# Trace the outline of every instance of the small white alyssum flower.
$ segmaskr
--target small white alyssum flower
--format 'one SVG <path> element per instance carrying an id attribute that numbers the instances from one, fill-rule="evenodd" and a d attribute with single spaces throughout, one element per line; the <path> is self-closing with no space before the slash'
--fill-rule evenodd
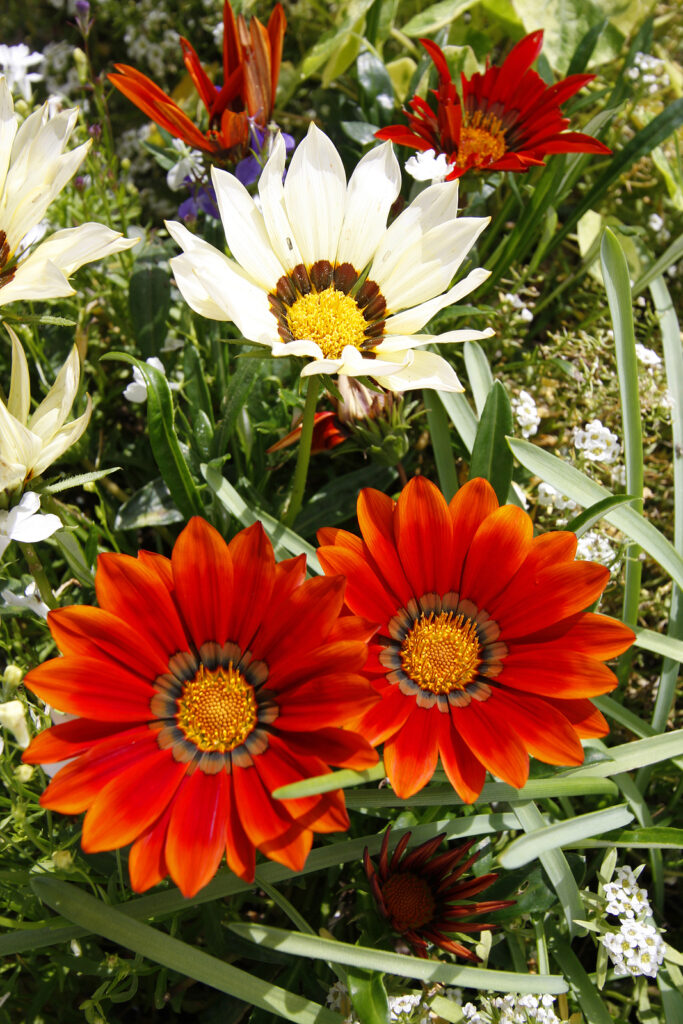
<path id="1" fill-rule="evenodd" d="M 616 560 L 616 553 L 607 537 L 596 531 L 588 531 L 579 538 L 577 543 L 576 558 L 578 559 L 594 561 L 609 566 Z"/>
<path id="2" fill-rule="evenodd" d="M 444 152 L 437 155 L 434 148 L 412 155 L 405 163 L 405 170 L 417 181 L 443 182 L 452 169 Z"/>
<path id="3" fill-rule="evenodd" d="M 653 367 L 660 366 L 662 362 L 661 357 L 653 350 L 639 343 L 636 343 L 635 350 L 638 360 L 648 367 Z"/>
<path id="4" fill-rule="evenodd" d="M 525 390 L 522 390 L 518 397 L 513 397 L 511 401 L 511 405 L 517 422 L 521 429 L 523 438 L 527 438 L 536 434 L 541 420 L 535 401 L 531 394 Z"/>
<path id="5" fill-rule="evenodd" d="M 39 514 L 40 500 L 38 494 L 31 492 L 25 492 L 17 505 L 8 511 L 0 510 L 0 558 L 12 540 L 27 543 L 35 543 L 46 539 L 63 526 L 57 514 Z"/>
<path id="6" fill-rule="evenodd" d="M 234 322 L 244 338 L 267 347 L 274 356 L 306 357 L 302 375 L 329 374 L 369 377 L 396 393 L 415 388 L 463 391 L 452 366 L 441 356 L 426 350 L 426 345 L 466 341 L 491 336 L 492 330 L 454 330 L 431 336 L 422 330 L 439 311 L 461 299 L 489 277 L 489 271 L 475 268 L 455 286 L 449 286 L 489 218 L 457 217 L 458 181 L 430 185 L 387 227 L 388 214 L 401 189 L 400 167 L 389 142 L 376 147 L 363 157 L 347 182 L 342 160 L 330 139 L 313 124 L 293 155 L 284 184 L 285 142 L 278 134 L 258 183 L 260 209 L 236 176 L 213 167 L 212 177 L 225 234 L 232 255 L 231 259 L 177 222 L 167 222 L 167 229 L 184 252 L 171 260 L 176 284 L 194 311 L 211 319 Z"/>
<path id="7" fill-rule="evenodd" d="M 41 599 L 36 582 L 32 581 L 25 589 L 23 595 L 14 592 L 8 588 L 3 589 L 0 595 L 6 606 L 24 609 L 32 612 L 43 619 L 47 619 L 49 608 Z M 47 515 L 38 518 L 47 519 Z M 57 516 L 52 516 L 59 521 Z"/>
<path id="8" fill-rule="evenodd" d="M 126 387 L 123 392 L 124 398 L 133 403 L 144 403 L 147 399 L 147 385 L 142 373 L 139 368 L 136 366 L 132 368 L 133 379 Z M 150 357 L 144 361 L 165 375 L 165 369 L 163 364 L 159 358 L 155 357 Z M 180 386 L 178 383 L 169 383 L 170 390 L 178 390 Z"/>
<path id="9" fill-rule="evenodd" d="M 609 464 L 614 463 L 620 454 L 621 448 L 617 435 L 613 433 L 596 418 L 588 423 L 584 429 L 574 427 L 573 433 L 573 442 L 576 449 L 582 452 L 585 458 L 591 461 Z"/>
<path id="10" fill-rule="evenodd" d="M 574 511 L 578 506 L 576 501 L 560 492 L 551 485 L 541 481 L 538 487 L 538 503 L 549 509 L 556 509 L 562 511 Z"/>
<path id="11" fill-rule="evenodd" d="M 636 873 L 629 865 L 617 867 L 615 874 L 615 880 L 606 884 L 604 888 L 604 895 L 608 901 L 606 909 L 607 913 L 623 917 L 631 918 L 643 914 L 648 917 L 652 914 L 647 891 L 639 886 L 637 880 L 641 870 Z"/>
<path id="12" fill-rule="evenodd" d="M 665 948 L 664 943 L 656 927 L 645 922 L 627 918 L 622 923 L 619 931 L 606 933 L 599 938 L 607 950 L 617 975 L 622 976 L 638 976 L 643 975 L 654 978 L 657 974 L 664 957 Z"/>

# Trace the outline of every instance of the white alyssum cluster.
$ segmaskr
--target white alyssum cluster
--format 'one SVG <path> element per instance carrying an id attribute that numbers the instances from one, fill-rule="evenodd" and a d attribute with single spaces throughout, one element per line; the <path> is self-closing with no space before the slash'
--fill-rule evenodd
<path id="1" fill-rule="evenodd" d="M 513 397 L 511 401 L 511 406 L 517 422 L 521 429 L 523 438 L 528 438 L 536 434 L 541 420 L 534 398 L 528 391 L 522 390 L 518 397 Z"/>
<path id="2" fill-rule="evenodd" d="M 132 370 L 133 375 L 133 379 L 126 387 L 123 392 L 124 398 L 130 402 L 135 403 L 144 403 L 147 399 L 147 385 L 142 373 L 136 365 Z M 165 375 L 165 369 L 163 364 L 158 357 L 149 357 L 145 362 Z M 170 383 L 169 386 L 173 391 L 179 389 L 180 385 L 176 383 Z"/>
<path id="3" fill-rule="evenodd" d="M 502 302 L 509 305 L 514 309 L 518 311 L 521 319 L 526 322 L 531 322 L 533 319 L 533 312 L 518 295 L 511 293 L 505 293 L 500 296 Z"/>
<path id="4" fill-rule="evenodd" d="M 538 485 L 538 493 L 537 500 L 539 504 L 551 510 L 568 511 L 573 511 L 577 509 L 577 502 L 568 496 L 563 494 L 549 484 L 543 482 Z"/>
<path id="5" fill-rule="evenodd" d="M 637 52 L 634 59 L 634 64 L 628 71 L 629 78 L 634 81 L 639 81 L 647 87 L 647 92 L 653 94 L 662 89 L 668 88 L 670 81 L 664 62 L 651 55 Z"/>
<path id="6" fill-rule="evenodd" d="M 615 561 L 616 554 L 608 538 L 602 534 L 596 531 L 588 531 L 578 539 L 576 555 L 576 559 L 588 560 L 600 563 L 609 566 Z"/>
<path id="7" fill-rule="evenodd" d="M 635 872 L 627 865 L 616 869 L 616 880 L 605 884 L 604 893 L 607 900 L 606 912 L 619 917 L 619 930 L 606 932 L 599 938 L 608 952 L 617 976 L 638 976 L 643 975 L 654 978 L 664 958 L 664 943 L 660 934 L 651 920 L 652 914 L 647 891 L 638 885 L 638 877 L 641 869 Z"/>
<path id="8" fill-rule="evenodd" d="M 616 461 L 622 449 L 617 435 L 613 433 L 597 418 L 587 423 L 584 429 L 575 427 L 573 431 L 573 442 L 576 449 L 582 453 L 584 457 L 590 461 L 604 463 L 608 465 Z"/>
<path id="9" fill-rule="evenodd" d="M 645 346 L 640 343 L 636 343 L 635 348 L 636 355 L 639 361 L 649 368 L 657 367 L 661 365 L 662 361 L 660 356 L 652 349 Z"/>
<path id="10" fill-rule="evenodd" d="M 474 1004 L 468 1003 L 463 1006 L 463 1010 L 467 1024 L 533 1024 L 562 1024 L 554 1009 L 554 997 L 548 994 L 538 996 L 529 994 L 520 996 L 509 994 L 504 996 L 483 1000 L 484 1006 L 478 1009 Z"/>

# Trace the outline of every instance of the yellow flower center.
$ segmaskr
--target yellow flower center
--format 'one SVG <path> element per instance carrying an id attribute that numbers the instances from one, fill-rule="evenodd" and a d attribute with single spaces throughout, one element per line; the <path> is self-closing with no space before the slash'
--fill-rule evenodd
<path id="1" fill-rule="evenodd" d="M 447 694 L 456 689 L 462 689 L 475 678 L 477 668 L 480 663 L 481 646 L 478 637 L 475 623 L 461 614 L 456 615 L 452 612 L 442 612 L 436 616 L 433 612 L 416 621 L 404 640 L 400 652 L 404 673 L 422 688 L 437 694 Z"/>
<path id="2" fill-rule="evenodd" d="M 201 750 L 225 752 L 230 751 L 241 745 L 256 726 L 258 718 L 257 703 L 254 689 L 246 680 L 241 673 L 230 664 L 227 669 L 222 667 L 210 671 L 202 664 L 193 679 L 186 683 L 183 694 L 178 700 L 177 723 L 184 735 Z"/>
<path id="3" fill-rule="evenodd" d="M 472 115 L 466 115 L 462 123 L 456 161 L 457 166 L 462 167 L 467 165 L 486 166 L 501 158 L 506 151 L 505 137 L 501 122 L 495 115 L 477 110 Z"/>
<path id="4" fill-rule="evenodd" d="M 382 888 L 382 896 L 393 925 L 397 931 L 413 930 L 427 924 L 434 917 L 435 903 L 433 893 L 425 879 L 409 872 L 393 874 Z"/>
<path id="5" fill-rule="evenodd" d="M 322 291 L 314 292 L 298 297 L 287 311 L 287 320 L 294 340 L 312 340 L 318 344 L 325 358 L 336 359 L 340 358 L 344 347 L 349 345 L 361 350 L 368 324 L 354 298 L 330 286 Z"/>

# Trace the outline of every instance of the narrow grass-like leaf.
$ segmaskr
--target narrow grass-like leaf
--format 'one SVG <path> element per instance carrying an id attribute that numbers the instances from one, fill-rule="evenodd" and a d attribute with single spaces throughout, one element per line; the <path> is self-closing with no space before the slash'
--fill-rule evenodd
<path id="1" fill-rule="evenodd" d="M 477 431 L 477 418 L 463 393 L 438 392 L 439 397 L 446 411 L 468 452 L 472 451 Z"/>
<path id="2" fill-rule="evenodd" d="M 586 1020 L 593 1024 L 613 1024 L 613 1019 L 594 985 L 570 945 L 554 926 L 552 922 L 548 922 L 547 927 L 550 952 L 573 989 Z"/>
<path id="3" fill-rule="evenodd" d="M 680 729 L 607 749 L 610 760 L 597 763 L 564 772 L 562 776 L 601 777 L 613 776 L 621 772 L 629 772 L 644 766 L 656 763 L 683 755 L 683 729 Z"/>
<path id="4" fill-rule="evenodd" d="M 556 994 L 568 990 L 564 979 L 556 975 L 535 975 L 460 966 L 345 943 L 330 939 L 311 936 L 257 924 L 233 923 L 228 927 L 237 934 L 258 944 L 309 959 L 320 959 L 434 983 L 438 982 L 486 990 L 506 992 L 523 992 Z"/>
<path id="5" fill-rule="evenodd" d="M 659 654 L 678 663 L 683 663 L 683 641 L 672 636 L 659 633 L 654 631 L 635 627 L 636 639 L 633 646 Z"/>
<path id="6" fill-rule="evenodd" d="M 597 502 L 572 519 L 566 526 L 566 530 L 573 532 L 580 537 L 602 519 L 609 510 L 625 504 L 630 504 L 636 499 L 630 495 L 613 495 Z"/>
<path id="7" fill-rule="evenodd" d="M 265 512 L 252 510 L 214 464 L 210 463 L 199 467 L 209 486 L 226 510 L 246 527 L 257 521 L 261 522 L 271 542 L 278 557 L 305 554 L 308 568 L 312 572 L 318 574 L 322 573 L 315 549 L 296 533 Z"/>
<path id="8" fill-rule="evenodd" d="M 476 407 L 477 415 L 481 416 L 489 393 L 494 381 L 488 360 L 482 347 L 476 342 L 465 342 L 464 347 L 464 357 L 469 381 Z"/>
<path id="9" fill-rule="evenodd" d="M 342 1017 L 337 1013 L 228 964 L 157 929 L 133 920 L 113 907 L 105 904 L 71 884 L 49 877 L 37 877 L 32 882 L 33 889 L 40 900 L 77 924 L 124 948 L 137 953 L 166 967 L 277 1016 L 299 1024 L 340 1024 Z"/>
<path id="10" fill-rule="evenodd" d="M 511 842 L 498 857 L 501 865 L 508 870 L 520 867 L 548 852 L 574 843 L 583 839 L 590 838 L 629 824 L 634 816 L 624 804 L 613 807 L 577 816 L 571 819 L 543 826 Z"/>
<path id="11" fill-rule="evenodd" d="M 453 451 L 449 434 L 448 418 L 438 393 L 433 390 L 425 390 L 423 399 L 426 411 L 431 442 L 437 469 L 440 488 L 447 502 L 451 499 L 458 489 L 458 480 Z"/>
<path id="12" fill-rule="evenodd" d="M 579 934 L 574 921 L 582 917 L 582 905 L 577 885 L 568 863 L 562 851 L 558 849 L 550 849 L 539 854 L 539 859 L 555 891 L 562 906 L 570 935 Z M 525 832 L 534 833 L 546 827 L 545 819 L 532 801 L 526 803 L 513 805 L 512 809 Z"/>
<path id="13" fill-rule="evenodd" d="M 583 473 L 560 458 L 549 453 L 528 441 L 509 437 L 507 441 L 514 455 L 524 467 L 586 508 L 611 495 L 605 488 L 591 480 Z M 683 586 L 683 558 L 675 548 L 646 518 L 627 506 L 620 506 L 607 512 L 603 517 L 636 542 L 673 577 L 679 586 Z"/>
<path id="14" fill-rule="evenodd" d="M 95 482 L 112 474 L 121 471 L 121 467 L 116 466 L 107 469 L 88 472 L 71 476 L 49 485 L 41 489 L 41 493 L 48 494 L 55 494 L 76 486 L 82 486 L 87 483 Z"/>
<path id="15" fill-rule="evenodd" d="M 502 383 L 495 381 L 491 387 L 482 412 L 473 447 L 470 468 L 470 478 L 483 477 L 490 482 L 501 504 L 506 503 L 512 477 L 513 462 L 512 455 L 505 444 L 505 439 L 512 429 L 512 412 L 508 395 Z"/>
<path id="16" fill-rule="evenodd" d="M 676 849 L 683 848 L 683 829 L 663 826 L 652 826 L 629 830 L 610 840 L 598 841 L 594 840 L 567 844 L 577 848 L 616 847 L 647 849 Z"/>
<path id="17" fill-rule="evenodd" d="M 661 255 L 635 282 L 632 290 L 635 297 L 664 273 L 683 256 L 683 233 L 673 241 Z M 657 299 L 653 292 L 653 298 L 657 308 Z"/>

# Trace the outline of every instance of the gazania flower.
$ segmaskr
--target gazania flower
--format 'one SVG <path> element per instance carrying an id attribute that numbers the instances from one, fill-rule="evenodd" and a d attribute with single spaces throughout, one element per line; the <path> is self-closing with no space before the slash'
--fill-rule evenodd
<path id="1" fill-rule="evenodd" d="M 52 202 L 80 166 L 90 146 L 90 141 L 70 151 L 63 152 L 77 120 L 77 109 L 66 110 L 49 119 L 47 104 L 32 113 L 18 129 L 11 93 L 4 78 L 0 78 L 0 306 L 16 300 L 51 299 L 75 294 L 67 278 L 83 265 L 129 248 L 137 243 L 137 239 L 129 239 L 101 224 L 92 222 L 58 231 L 31 249 L 29 240 Z"/>
<path id="2" fill-rule="evenodd" d="M 311 449 L 312 454 L 332 449 L 346 440 L 348 436 L 334 411 L 327 410 L 315 413 Z M 302 432 L 302 425 L 300 421 L 289 433 L 267 449 L 267 453 L 278 451 L 299 442 Z"/>
<path id="3" fill-rule="evenodd" d="M 194 894 L 212 878 L 225 852 L 230 868 L 242 878 L 253 880 L 255 849 L 295 870 L 302 869 L 315 833 L 334 832 L 349 826 L 341 791 L 293 801 L 274 801 L 269 794 L 279 786 L 328 771 L 331 764 L 363 769 L 377 760 L 376 752 L 351 728 L 377 697 L 359 673 L 367 654 L 366 640 L 375 627 L 353 616 L 342 615 L 344 579 L 305 579 L 304 556 L 275 564 L 271 545 L 258 522 L 227 543 L 203 519 L 193 518 L 177 539 L 171 559 L 142 550 L 137 558 L 116 554 L 100 555 L 95 584 L 100 608 L 73 606 L 50 613 L 49 626 L 64 655 L 40 665 L 26 675 L 25 684 L 53 707 L 81 717 L 49 729 L 36 738 L 23 758 L 31 764 L 74 759 L 54 777 L 41 799 L 43 806 L 66 813 L 86 811 L 81 842 L 86 853 L 132 845 L 128 865 L 134 890 L 146 890 L 169 873 L 186 897 Z"/>
<path id="4" fill-rule="evenodd" d="M 9 394 L 7 407 L 0 399 L 0 492 L 12 490 L 28 480 L 38 476 L 82 436 L 90 419 L 91 401 L 88 395 L 86 410 L 81 416 L 70 422 L 66 422 L 78 390 L 80 371 L 80 363 L 76 346 L 72 350 L 46 397 L 34 412 L 30 414 L 30 383 L 28 365 L 23 349 L 14 331 L 7 327 L 12 343 L 12 368 Z"/>
<path id="5" fill-rule="evenodd" d="M 466 933 L 494 930 L 495 924 L 470 921 L 472 917 L 496 911 L 512 905 L 515 901 L 476 901 L 471 899 L 496 881 L 498 874 L 491 873 L 463 880 L 463 876 L 478 858 L 478 852 L 463 860 L 476 840 L 471 840 L 451 850 L 436 854 L 446 834 L 445 832 L 405 853 L 412 833 L 405 833 L 396 846 L 390 860 L 388 850 L 391 827 L 384 835 L 377 869 L 370 858 L 367 848 L 364 853 L 364 867 L 378 907 L 393 929 L 409 943 L 417 956 L 425 958 L 430 943 L 471 962 L 480 962 L 480 958 L 460 942 L 448 937 L 455 932 Z"/>
<path id="6" fill-rule="evenodd" d="M 176 222 L 167 222 L 168 230 L 185 252 L 171 260 L 177 285 L 193 310 L 212 319 L 233 321 L 246 339 L 269 346 L 274 356 L 295 355 L 313 360 L 304 366 L 302 376 L 320 373 L 370 377 L 394 392 L 419 387 L 462 391 L 452 367 L 441 357 L 422 349 L 428 343 L 461 341 L 490 336 L 491 331 L 457 330 L 434 336 L 419 332 L 438 311 L 462 298 L 488 277 L 488 272 L 477 268 L 452 288 L 447 287 L 489 219 L 457 217 L 457 183 L 437 185 L 427 189 L 386 229 L 388 213 L 399 193 L 401 178 L 397 161 L 389 144 L 370 151 L 359 163 L 347 185 L 341 158 L 328 137 L 311 123 L 307 137 L 295 151 L 283 186 L 285 144 L 279 136 L 259 181 L 261 212 L 237 177 L 213 167 L 212 175 L 232 260 Z"/>
<path id="7" fill-rule="evenodd" d="M 543 157 L 549 154 L 575 152 L 610 154 L 610 150 L 599 141 L 583 133 L 566 131 L 570 120 L 562 116 L 561 105 L 596 76 L 589 74 L 575 74 L 549 87 L 531 67 L 542 49 L 543 30 L 529 34 L 515 46 L 501 66 L 488 66 L 484 74 L 476 73 L 469 79 L 461 75 L 462 100 L 452 79 L 443 52 L 429 39 L 420 40 L 434 62 L 439 76 L 439 88 L 435 90 L 436 110 L 417 95 L 410 102 L 411 112 L 407 112 L 408 126 L 395 125 L 379 130 L 375 137 L 392 141 L 419 151 L 445 155 L 451 168 L 446 180 L 458 178 L 469 170 L 486 171 L 526 171 L 532 166 L 544 164 Z"/>
<path id="8" fill-rule="evenodd" d="M 576 765 L 584 761 L 580 738 L 606 735 L 607 723 L 588 698 L 614 689 L 617 679 L 602 662 L 626 650 L 635 634 L 616 619 L 583 611 L 600 597 L 610 575 L 607 567 L 587 561 L 574 561 L 577 542 L 572 532 L 552 532 L 534 538 L 531 517 L 514 505 L 499 506 L 493 490 L 486 480 L 476 478 L 460 489 L 448 506 L 438 489 L 422 476 L 408 482 L 397 502 L 376 490 L 364 489 L 358 499 L 358 516 L 362 539 L 341 529 L 319 530 L 319 558 L 325 572 L 347 575 L 346 602 L 352 611 L 381 624 L 371 646 L 367 668 L 383 701 L 363 718 L 362 733 L 374 744 L 384 741 L 384 764 L 397 795 L 407 799 L 430 780 L 439 756 L 448 778 L 464 802 L 474 801 L 482 789 L 486 769 L 514 787 L 523 787 L 528 777 L 528 753 L 549 764 Z"/>
<path id="9" fill-rule="evenodd" d="M 286 21 L 282 6 L 278 3 L 273 10 L 266 27 L 255 17 L 248 24 L 241 14 L 236 20 L 230 4 L 227 0 L 224 4 L 223 81 L 220 87 L 213 84 L 205 72 L 193 47 L 184 37 L 180 38 L 184 63 L 208 115 L 208 130 L 201 131 L 176 103 L 148 77 L 127 64 L 114 64 L 118 74 L 109 74 L 109 80 L 148 117 L 172 135 L 220 160 L 239 159 L 247 153 L 250 136 L 250 120 L 264 130 L 270 119 L 275 101 Z"/>

